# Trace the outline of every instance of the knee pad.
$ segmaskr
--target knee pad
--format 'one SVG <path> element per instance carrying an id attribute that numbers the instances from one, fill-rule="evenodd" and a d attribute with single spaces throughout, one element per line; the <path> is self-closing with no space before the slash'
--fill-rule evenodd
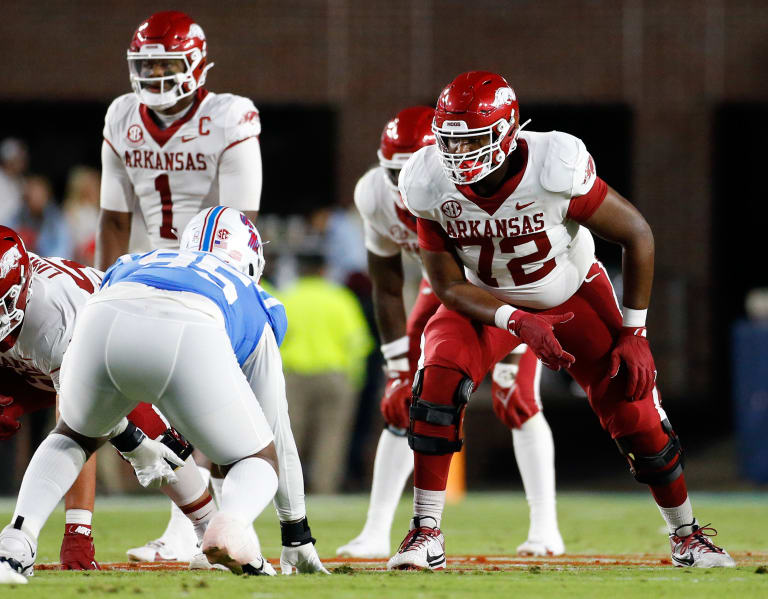
<path id="1" fill-rule="evenodd" d="M 661 424 L 662 430 L 668 437 L 668 442 L 658 453 L 647 455 L 634 450 L 631 437 L 622 437 L 615 440 L 621 454 L 628 460 L 632 474 L 638 482 L 650 485 L 666 485 L 676 480 L 683 473 L 684 461 L 682 449 L 679 439 L 672 428 L 669 420 L 665 419 Z"/>
<path id="2" fill-rule="evenodd" d="M 442 455 L 460 451 L 463 445 L 463 439 L 461 435 L 461 427 L 464 411 L 474 387 L 472 380 L 468 377 L 463 377 L 454 392 L 451 404 L 438 404 L 421 399 L 424 372 L 422 368 L 415 374 L 409 416 L 408 442 L 412 450 L 429 455 Z M 427 429 L 417 433 L 416 429 Z"/>

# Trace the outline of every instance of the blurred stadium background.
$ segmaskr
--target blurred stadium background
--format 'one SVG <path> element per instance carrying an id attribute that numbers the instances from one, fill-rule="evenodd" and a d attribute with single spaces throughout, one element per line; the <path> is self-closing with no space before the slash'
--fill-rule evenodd
<path id="1" fill-rule="evenodd" d="M 292 277 L 292 255 L 314 239 L 332 259 L 340 238 L 328 223 L 340 220 L 360 243 L 347 255 L 365 258 L 361 236 L 355 237 L 352 193 L 356 180 L 375 162 L 380 130 L 393 113 L 410 104 L 433 104 L 440 89 L 459 72 L 478 68 L 504 74 L 519 94 L 523 120 L 532 117 L 531 130 L 561 129 L 581 137 L 595 156 L 599 174 L 638 206 L 653 228 L 656 240 L 656 274 L 649 326 L 664 403 L 688 453 L 688 481 L 693 490 L 746 490 L 768 481 L 768 455 L 760 437 L 768 424 L 768 344 L 758 320 L 747 321 L 732 338 L 733 326 L 744 317 L 747 292 L 768 284 L 768 270 L 762 264 L 768 208 L 762 179 L 768 154 L 768 37 L 768 4 L 759 0 L 366 0 L 272 0 L 201 2 L 159 7 L 156 2 L 5 0 L 0 28 L 0 138 L 17 138 L 28 145 L 29 170 L 50 182 L 53 205 L 61 204 L 76 166 L 98 168 L 104 112 L 113 97 L 130 91 L 125 51 L 136 24 L 159 8 L 187 11 L 207 32 L 209 60 L 217 63 L 207 79 L 210 90 L 248 95 L 261 111 L 264 185 L 260 223 L 277 284 Z M 542 387 L 545 410 L 555 437 L 559 489 L 638 490 L 619 454 L 567 377 L 549 373 Z M 469 489 L 519 488 L 508 431 L 494 419 L 487 387 L 475 394 L 467 421 Z M 343 490 L 367 490 L 381 420 L 377 405 L 381 382 L 376 351 L 368 359 L 369 378 L 361 393 Z M 0 471 L 0 494 L 14 495 L 31 448 L 50 423 L 28 421 L 14 440 L 0 444 L 0 458 L 16 467 Z M 333 275 L 357 294 L 370 319 L 363 262 L 353 260 Z M 620 251 L 600 242 L 598 254 L 614 273 L 620 268 Z M 105 477 L 101 489 L 127 490 Z M 87 252 L 87 237 L 71 250 Z M 759 294 L 751 311 L 759 317 Z"/>

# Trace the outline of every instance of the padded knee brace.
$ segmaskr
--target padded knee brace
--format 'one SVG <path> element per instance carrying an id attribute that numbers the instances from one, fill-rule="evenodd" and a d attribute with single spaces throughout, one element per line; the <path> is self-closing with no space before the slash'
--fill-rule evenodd
<path id="1" fill-rule="evenodd" d="M 461 435 L 461 425 L 464 411 L 474 388 L 472 380 L 468 377 L 462 378 L 455 391 L 450 405 L 439 404 L 422 400 L 421 396 L 424 374 L 423 368 L 417 372 L 414 379 L 409 417 L 408 442 L 412 450 L 429 455 L 442 455 L 460 451 L 463 445 L 463 439 Z M 430 426 L 431 432 L 422 434 L 416 432 L 417 423 L 423 423 Z"/>
<path id="2" fill-rule="evenodd" d="M 676 480 L 683 473 L 684 461 L 681 444 L 668 419 L 661 422 L 662 429 L 669 439 L 665 446 L 657 454 L 643 455 L 633 449 L 631 437 L 622 437 L 615 440 L 621 454 L 626 457 L 630 465 L 630 470 L 637 481 L 644 484 L 653 485 L 666 485 Z"/>

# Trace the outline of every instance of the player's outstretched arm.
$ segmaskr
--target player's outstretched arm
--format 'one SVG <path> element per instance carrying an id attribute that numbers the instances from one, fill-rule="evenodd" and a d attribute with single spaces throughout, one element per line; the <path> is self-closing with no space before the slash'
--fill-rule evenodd
<path id="1" fill-rule="evenodd" d="M 609 186 L 604 200 L 592 216 L 582 223 L 598 236 L 621 245 L 623 249 L 623 266 L 622 271 L 624 292 L 623 301 L 623 327 L 611 354 L 610 377 L 616 376 L 623 363 L 628 374 L 626 394 L 629 399 L 639 400 L 651 393 L 656 380 L 656 369 L 646 336 L 645 316 L 650 300 L 654 267 L 654 239 L 649 225 L 636 208 Z"/>

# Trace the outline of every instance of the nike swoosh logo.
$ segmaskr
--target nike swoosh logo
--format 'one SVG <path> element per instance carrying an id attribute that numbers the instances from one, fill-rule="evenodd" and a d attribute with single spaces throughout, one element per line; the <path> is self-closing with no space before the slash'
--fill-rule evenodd
<path id="1" fill-rule="evenodd" d="M 673 555 L 672 558 L 674 562 L 682 565 L 689 566 L 693 566 L 694 562 L 694 558 L 692 554 L 689 553 L 686 557 L 678 557 Z"/>
<path id="2" fill-rule="evenodd" d="M 445 562 L 445 554 L 443 553 L 433 556 L 427 551 L 426 559 L 427 563 L 431 566 L 438 565 L 441 563 Z"/>
<path id="3" fill-rule="evenodd" d="M 521 205 L 519 202 L 516 204 L 516 208 L 517 210 L 521 210 L 530 206 L 534 204 L 535 202 L 534 203 L 533 201 L 526 204 Z"/>
<path id="4" fill-rule="evenodd" d="M 598 272 L 590 277 L 585 278 L 585 282 L 588 283 L 595 279 L 596 277 L 600 276 L 601 273 Z"/>
<path id="5" fill-rule="evenodd" d="M 182 136 L 181 140 L 183 144 L 184 143 L 191 141 L 197 138 L 197 136 Z"/>
<path id="6" fill-rule="evenodd" d="M 31 544 L 27 539 L 26 541 L 30 549 L 30 551 L 32 559 L 36 558 L 35 557 L 35 552 Z"/>

